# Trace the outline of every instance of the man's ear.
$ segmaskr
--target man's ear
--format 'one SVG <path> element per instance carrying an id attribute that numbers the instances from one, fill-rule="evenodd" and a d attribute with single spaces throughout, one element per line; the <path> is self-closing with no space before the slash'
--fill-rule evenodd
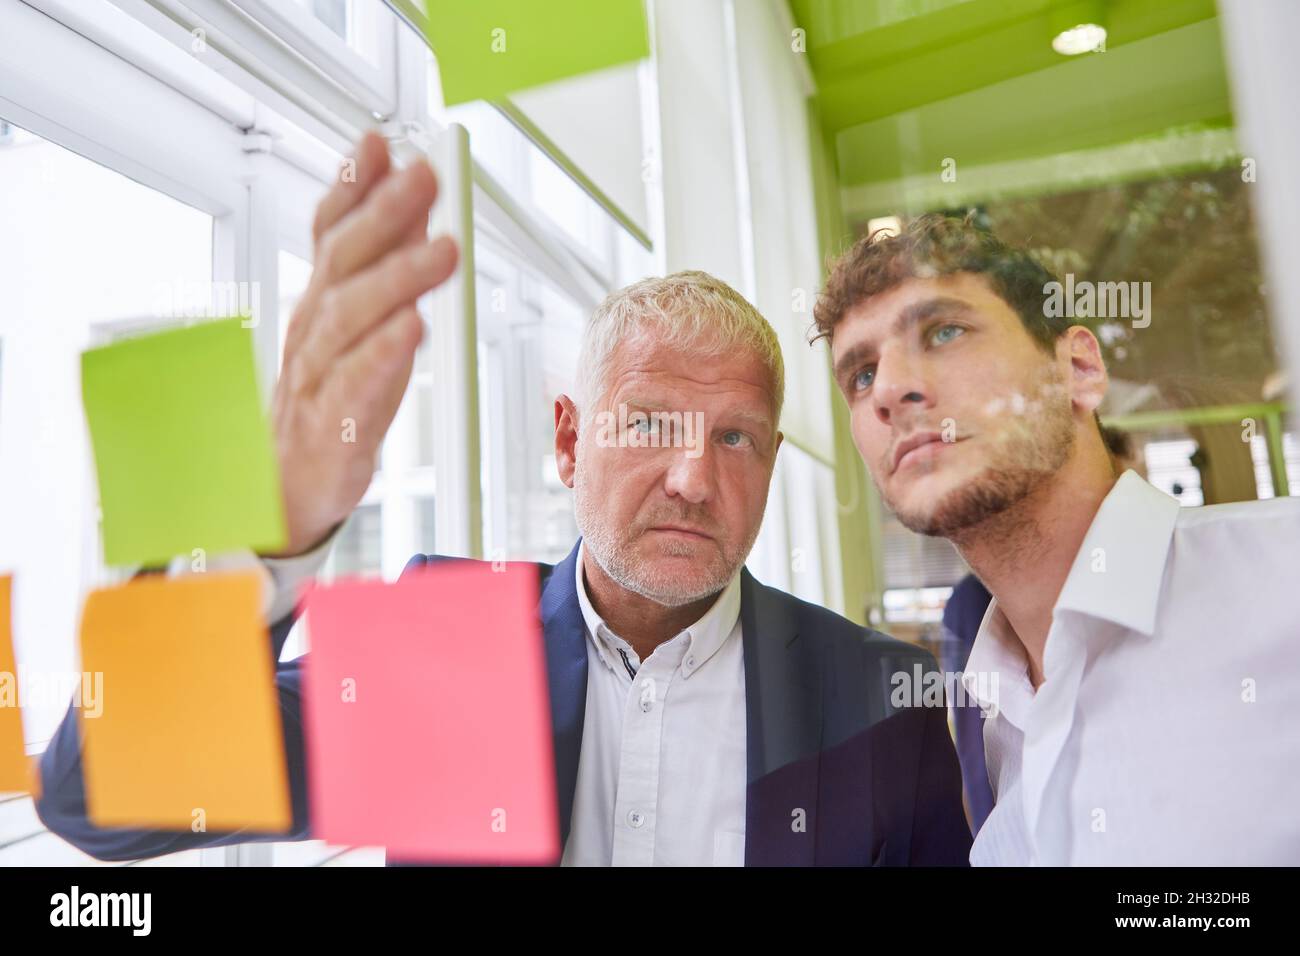
<path id="1" fill-rule="evenodd" d="M 578 410 L 574 402 L 566 395 L 561 394 L 555 401 L 555 456 L 558 475 L 566 487 L 573 488 L 577 457 L 578 425 Z"/>
<path id="2" fill-rule="evenodd" d="M 1100 344 L 1094 334 L 1084 326 L 1077 325 L 1069 328 L 1065 334 L 1071 369 L 1069 383 L 1072 406 L 1090 416 L 1100 407 L 1108 386 L 1108 374 L 1102 357 Z"/>

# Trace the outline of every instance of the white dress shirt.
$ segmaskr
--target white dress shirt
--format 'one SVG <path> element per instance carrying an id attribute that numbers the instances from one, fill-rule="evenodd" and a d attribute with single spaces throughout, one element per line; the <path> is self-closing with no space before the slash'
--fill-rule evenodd
<path id="1" fill-rule="evenodd" d="M 576 568 L 578 596 L 587 631 L 588 670 L 585 714 L 570 834 L 561 865 L 675 865 L 679 866 L 744 865 L 747 733 L 739 571 L 702 619 L 658 647 L 642 663 L 628 643 L 610 631 L 591 605 L 583 578 L 581 545 Z"/>
<path id="2" fill-rule="evenodd" d="M 968 691 L 993 711 L 984 725 L 987 765 L 997 804 L 974 840 L 970 861 L 978 865 L 1300 865 L 1300 605 L 1300 498 L 1185 508 L 1130 471 L 1120 477 L 1091 524 L 1055 606 L 1044 654 L 1044 682 L 1033 691 L 1024 650 L 995 599 L 982 622 L 962 679 Z"/>

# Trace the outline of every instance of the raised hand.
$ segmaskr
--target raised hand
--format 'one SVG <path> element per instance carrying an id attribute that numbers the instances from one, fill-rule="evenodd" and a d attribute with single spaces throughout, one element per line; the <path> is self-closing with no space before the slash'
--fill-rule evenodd
<path id="1" fill-rule="evenodd" d="M 428 217 L 438 191 L 436 176 L 423 160 L 398 171 L 391 166 L 385 141 L 370 132 L 357 144 L 355 181 L 337 183 L 319 205 L 314 223 L 315 259 L 312 280 L 294 312 L 287 332 L 283 365 L 272 406 L 287 525 L 286 555 L 308 551 L 351 512 L 369 486 L 380 444 L 397 411 L 407 385 L 423 330 L 415 300 L 447 279 L 457 266 L 458 250 L 451 237 L 427 238 Z"/>

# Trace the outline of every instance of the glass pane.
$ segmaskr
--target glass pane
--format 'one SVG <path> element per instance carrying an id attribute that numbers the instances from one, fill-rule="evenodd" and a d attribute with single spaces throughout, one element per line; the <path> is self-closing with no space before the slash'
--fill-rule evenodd
<path id="1" fill-rule="evenodd" d="M 555 471 L 553 402 L 560 393 L 571 393 L 586 311 L 543 281 L 525 262 L 480 236 L 476 250 L 484 529 L 485 551 L 488 557 L 553 561 L 563 558 L 578 537 L 569 492 Z"/>
<path id="2" fill-rule="evenodd" d="M 419 537 L 418 552 L 426 554 L 436 553 L 435 529 L 436 525 L 436 502 L 433 496 L 419 498 L 417 504 L 419 520 Z"/>
<path id="3" fill-rule="evenodd" d="M 380 65 L 378 31 L 391 24 L 392 14 L 381 0 L 288 0 L 294 5 L 302 9 L 353 50 L 374 66 Z"/>
<path id="4" fill-rule="evenodd" d="M 9 125 L 0 136 L 0 244 L 0 328 L 5 364 L 0 410 L 3 463 L 0 476 L 0 566 L 15 573 L 14 626 L 19 664 L 31 677 L 52 680 L 74 673 L 78 608 L 86 589 L 111 580 L 100 558 L 95 482 L 81 403 L 79 355 L 86 348 L 118 336 L 177 321 L 177 302 L 208 303 L 212 289 L 212 217 L 21 129 Z M 41 749 L 62 716 L 68 700 L 34 696 L 25 711 L 28 744 Z"/>
<path id="5" fill-rule="evenodd" d="M 1155 486 L 1179 499 L 1180 503 L 1186 505 L 1203 505 L 1203 494 L 1200 482 L 1200 474 L 1191 462 L 1196 450 L 1196 442 L 1190 438 L 1168 434 L 1145 442 L 1143 453 L 1147 479 Z"/>
<path id="6" fill-rule="evenodd" d="M 212 299 L 212 217 L 0 120 L 0 337 L 3 343 L 0 412 L 0 568 L 14 574 L 13 628 L 28 753 L 40 754 L 65 713 L 79 669 L 75 641 L 83 595 L 92 587 L 108 584 L 129 572 L 102 566 L 94 471 L 81 405 L 79 353 L 107 340 L 186 320 L 176 314 L 179 301 L 197 306 Z M 28 796 L 0 799 L 0 865 L 102 865 L 44 829 Z M 157 858 L 164 865 L 198 865 L 197 851 Z"/>
<path id="7" fill-rule="evenodd" d="M 534 560 L 559 560 L 570 550 L 577 536 L 570 496 L 555 472 L 553 401 L 570 390 L 588 310 L 555 287 L 542 273 L 480 229 L 475 234 L 479 353 L 480 412 L 485 555 L 492 557 Z M 495 108 L 477 102 L 446 111 L 445 118 L 467 126 L 473 155 L 528 212 L 552 223 L 602 276 L 611 291 L 653 272 L 653 258 L 627 231 Z"/>
<path id="8" fill-rule="evenodd" d="M 333 547 L 330 566 L 333 577 L 349 575 L 378 576 L 382 571 L 382 530 L 379 504 L 368 504 L 357 507 L 340 532 Z"/>
<path id="9" fill-rule="evenodd" d="M 279 356 L 277 367 L 282 364 L 285 339 L 293 310 L 309 284 L 312 271 L 311 263 L 304 259 L 282 249 L 278 255 L 278 322 Z"/>
<path id="10" fill-rule="evenodd" d="M 422 467 L 432 467 L 434 463 L 434 431 L 435 427 L 433 387 L 431 382 L 417 384 L 415 388 L 415 397 L 417 405 L 417 446 L 416 465 Z"/>
<path id="11" fill-rule="evenodd" d="M 1105 41 L 1068 51 L 1057 45 L 1047 17 L 1017 17 L 1010 7 L 986 0 L 944 5 L 943 11 L 899 6 L 885 15 L 843 19 L 811 0 L 791 0 L 797 19 L 808 28 L 814 71 L 834 71 L 835 96 L 821 116 L 834 145 L 845 221 L 855 236 L 933 212 L 968 217 L 1006 242 L 1028 249 L 1061 280 L 1065 315 L 1091 328 L 1101 342 L 1111 381 L 1101 417 L 1127 436 L 1128 463 L 1187 506 L 1272 496 L 1280 474 L 1289 475 L 1296 440 L 1281 398 L 1282 367 L 1272 333 L 1251 201 L 1256 169 L 1237 139 L 1219 21 L 1212 4 L 1139 5 L 1150 17 L 1134 18 L 1114 4 Z M 921 623 L 933 616 L 926 602 L 967 572 L 948 543 L 915 535 L 887 516 L 884 527 L 885 587 L 895 591 L 889 612 Z M 926 62 L 950 62 L 951 70 L 924 70 Z M 1270 455 L 1268 438 L 1276 430 L 1277 461 Z"/>
<path id="12" fill-rule="evenodd" d="M 422 497 L 434 489 L 434 437 L 436 425 L 433 397 L 432 355 L 427 341 L 419 347 L 410 383 L 395 420 L 383 440 L 376 464 L 375 478 L 363 499 L 365 504 L 341 532 L 334 549 L 335 557 L 326 572 L 337 574 L 383 574 L 391 578 L 400 572 L 414 551 L 433 552 L 432 521 L 422 523 L 417 512 Z M 293 309 L 309 283 L 312 270 L 310 262 L 281 249 L 278 261 L 279 283 L 279 334 L 281 354 Z M 299 653 L 300 642 L 295 630 L 285 651 L 287 657 Z M 426 542 L 423 537 L 427 527 L 429 536 Z M 388 533 L 382 531 L 386 521 Z"/>
<path id="13" fill-rule="evenodd" d="M 349 10 L 352 4 L 347 0 L 292 0 L 292 2 L 308 11 L 311 15 L 322 23 L 340 38 L 346 41 L 348 37 L 348 30 Z"/>
<path id="14" fill-rule="evenodd" d="M 647 275 L 653 270 L 653 257 L 598 203 L 499 111 L 485 103 L 470 103 L 444 112 L 445 121 L 460 123 L 469 131 L 472 156 L 494 177 L 516 202 L 558 227 L 615 289 Z"/>

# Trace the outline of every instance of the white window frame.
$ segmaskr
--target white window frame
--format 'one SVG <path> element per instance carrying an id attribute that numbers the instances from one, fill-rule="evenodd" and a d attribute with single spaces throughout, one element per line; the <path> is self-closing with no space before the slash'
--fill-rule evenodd
<path id="1" fill-rule="evenodd" d="M 352 0 L 350 19 L 375 41 L 377 63 L 371 62 L 302 7 L 280 0 L 230 0 L 233 4 L 334 79 L 346 81 L 348 90 L 371 112 L 380 116 L 392 115 L 397 106 L 397 87 L 396 48 L 398 23 L 383 8 L 381 0 Z M 221 5 L 222 0 L 205 0 L 211 4 Z M 189 6 L 194 7 L 194 0 L 184 0 Z"/>

